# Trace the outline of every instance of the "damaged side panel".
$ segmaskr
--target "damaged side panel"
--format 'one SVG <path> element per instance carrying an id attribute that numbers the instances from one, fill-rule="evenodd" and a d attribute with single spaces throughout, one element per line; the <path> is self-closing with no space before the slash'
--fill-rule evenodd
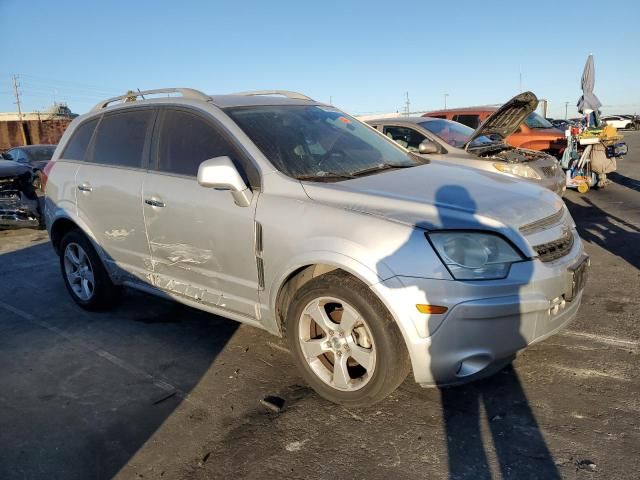
<path id="1" fill-rule="evenodd" d="M 38 227 L 41 221 L 38 199 L 32 184 L 33 176 L 31 169 L 11 161 L 0 160 L 0 228 L 29 228 Z"/>

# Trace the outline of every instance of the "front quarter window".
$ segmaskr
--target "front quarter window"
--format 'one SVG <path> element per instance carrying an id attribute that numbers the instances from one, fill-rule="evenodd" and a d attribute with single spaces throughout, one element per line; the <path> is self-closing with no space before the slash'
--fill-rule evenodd
<path id="1" fill-rule="evenodd" d="M 386 168 L 412 167 L 425 162 L 410 154 L 392 142 L 355 119 L 332 107 L 313 105 L 278 105 L 269 106 L 234 107 L 226 109 L 227 113 L 251 139 L 272 164 L 281 172 L 294 178 L 326 181 L 352 178 L 360 172 L 371 174 Z"/>

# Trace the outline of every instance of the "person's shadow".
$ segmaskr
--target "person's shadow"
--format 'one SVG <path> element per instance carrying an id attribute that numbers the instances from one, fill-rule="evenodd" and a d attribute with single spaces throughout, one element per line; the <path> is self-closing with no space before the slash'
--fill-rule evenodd
<path id="1" fill-rule="evenodd" d="M 526 346 L 534 335 L 535 321 L 521 322 L 526 313 L 522 311 L 492 318 L 467 318 L 450 310 L 444 322 L 431 322 L 429 328 L 432 341 L 429 348 L 433 381 L 440 391 L 447 448 L 450 479 L 492 479 L 491 465 L 498 464 L 502 478 L 524 479 L 529 478 L 559 479 L 560 475 L 538 426 L 516 371 L 511 364 L 514 346 L 519 349 Z M 477 212 L 476 203 L 464 186 L 448 185 L 440 188 L 435 194 L 434 200 L 438 206 L 438 220 L 418 226 L 413 234 L 423 236 L 425 231 L 461 229 L 460 225 L 454 220 L 449 209 L 439 205 L 454 205 L 472 214 Z M 522 287 L 527 285 L 532 275 L 532 262 L 524 261 L 512 265 L 510 274 L 500 295 L 509 296 L 518 306 Z M 493 366 L 477 373 L 473 363 L 452 365 L 450 358 L 451 352 L 465 352 L 464 358 L 489 356 Z M 393 265 L 393 255 L 405 256 L 403 249 L 414 240 L 410 239 L 380 264 Z M 500 371 L 485 379 L 459 386 L 451 384 L 483 376 L 484 371 Z M 469 288 L 484 282 L 452 280 L 451 290 L 462 284 Z M 476 226 L 465 224 L 465 230 L 486 229 L 479 221 Z M 491 450 L 495 451 L 496 461 L 490 461 Z M 424 292 L 428 299 L 430 292 Z M 479 335 L 484 338 L 478 342 Z"/>

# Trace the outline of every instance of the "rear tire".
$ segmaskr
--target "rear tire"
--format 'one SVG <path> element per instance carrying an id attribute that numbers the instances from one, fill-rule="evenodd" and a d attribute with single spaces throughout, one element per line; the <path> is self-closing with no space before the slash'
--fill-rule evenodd
<path id="1" fill-rule="evenodd" d="M 345 272 L 334 271 L 315 278 L 303 285 L 296 293 L 288 309 L 286 321 L 287 340 L 302 375 L 309 385 L 322 397 L 332 402 L 352 407 L 368 406 L 379 402 L 395 390 L 405 379 L 410 369 L 410 363 L 404 340 L 398 327 L 385 306 L 367 286 Z"/>
<path id="2" fill-rule="evenodd" d="M 104 310 L 112 307 L 119 294 L 120 288 L 113 284 L 98 254 L 89 239 L 79 230 L 72 230 L 63 237 L 60 246 L 60 265 L 65 286 L 74 301 L 81 307 L 89 311 Z"/>

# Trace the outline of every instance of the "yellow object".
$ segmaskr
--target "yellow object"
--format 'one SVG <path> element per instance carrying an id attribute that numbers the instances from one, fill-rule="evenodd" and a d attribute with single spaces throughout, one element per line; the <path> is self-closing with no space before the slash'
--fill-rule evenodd
<path id="1" fill-rule="evenodd" d="M 434 305 L 422 304 L 417 304 L 416 307 L 419 312 L 426 314 L 440 314 L 445 313 L 448 309 L 447 307 Z"/>
<path id="2" fill-rule="evenodd" d="M 617 133 L 617 129 L 613 126 L 607 124 L 604 128 L 602 133 L 601 136 L 606 138 L 611 137 L 616 137 Z"/>
<path id="3" fill-rule="evenodd" d="M 588 192 L 589 190 L 589 185 L 586 183 L 580 183 L 577 187 L 578 192 L 583 194 Z"/>

